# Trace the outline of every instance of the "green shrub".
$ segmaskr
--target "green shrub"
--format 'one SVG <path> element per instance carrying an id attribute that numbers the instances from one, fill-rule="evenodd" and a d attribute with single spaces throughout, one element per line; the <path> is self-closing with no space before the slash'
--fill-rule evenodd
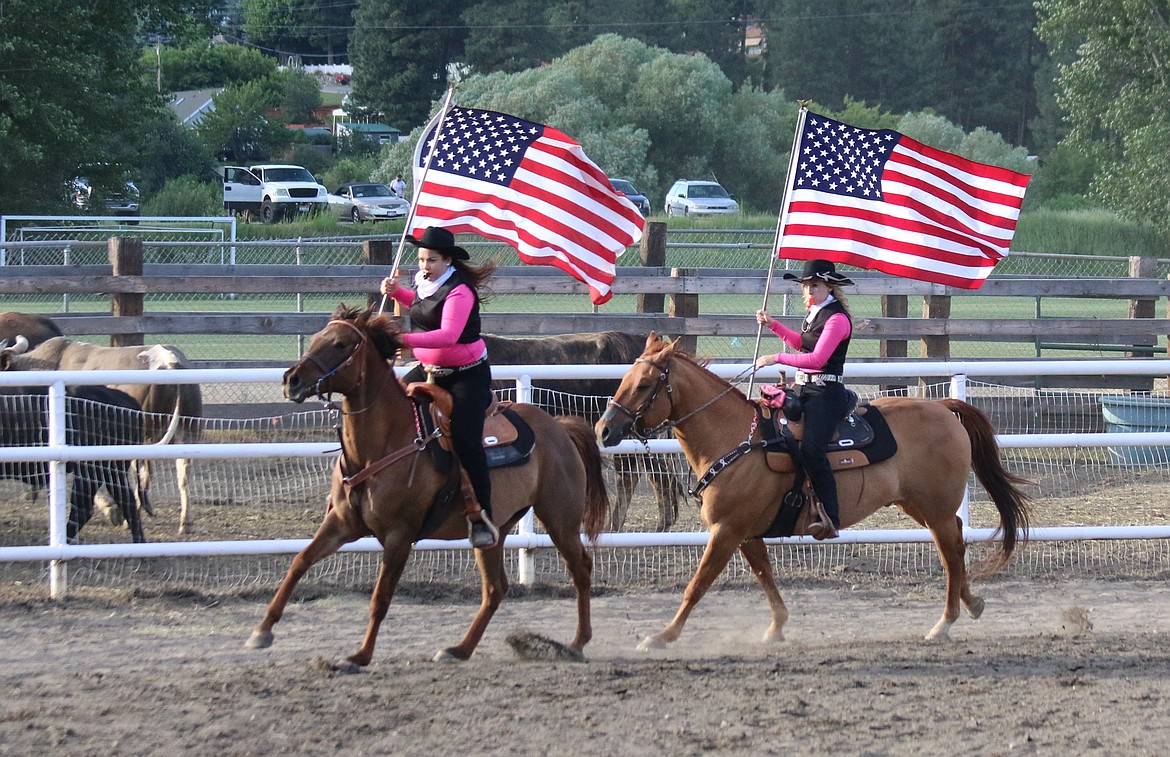
<path id="1" fill-rule="evenodd" d="M 1099 256 L 1143 256 L 1163 258 L 1167 256 L 1167 238 L 1156 229 L 1136 223 L 1120 220 L 1111 212 L 1099 209 L 1063 211 L 1045 209 L 1022 214 L 1011 247 L 1013 251 L 1092 255 Z"/>
<path id="2" fill-rule="evenodd" d="M 377 158 L 372 156 L 364 158 L 348 157 L 339 159 L 335 164 L 317 178 L 331 189 L 346 183 L 370 181 L 372 175 L 378 164 Z"/>
<path id="3" fill-rule="evenodd" d="M 145 201 L 142 208 L 142 214 L 152 216 L 224 216 L 222 184 L 204 182 L 191 175 L 186 175 L 167 182 L 159 192 Z"/>

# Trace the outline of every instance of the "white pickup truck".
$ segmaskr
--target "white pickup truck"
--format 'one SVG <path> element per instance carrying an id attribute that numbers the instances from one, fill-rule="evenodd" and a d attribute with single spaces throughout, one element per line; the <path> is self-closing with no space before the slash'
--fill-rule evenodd
<path id="1" fill-rule="evenodd" d="M 258 214 L 265 223 L 273 223 L 299 213 L 312 213 L 327 209 L 327 191 L 306 168 L 293 165 L 265 164 L 245 167 L 237 166 L 226 166 L 222 168 L 224 209 L 230 212 L 249 215 Z"/>

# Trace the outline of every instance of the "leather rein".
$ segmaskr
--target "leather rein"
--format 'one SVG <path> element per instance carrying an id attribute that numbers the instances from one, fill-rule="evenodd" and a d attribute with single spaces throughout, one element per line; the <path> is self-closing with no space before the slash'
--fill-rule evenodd
<path id="1" fill-rule="evenodd" d="M 429 433 L 424 433 L 418 403 L 412 403 L 416 428 L 416 437 L 412 442 L 367 465 L 351 476 L 344 473 L 353 466 L 346 450 L 342 423 L 335 427 L 338 434 L 342 458 L 342 482 L 348 489 L 357 485 L 404 458 L 421 453 L 431 441 L 441 436 L 441 431 L 437 426 Z M 323 382 L 354 362 L 368 341 L 367 335 L 350 321 L 333 319 L 327 325 L 342 324 L 353 330 L 359 338 L 353 349 L 334 366 L 328 369 L 310 352 L 304 357 L 323 373 L 314 384 L 316 395 L 330 408 L 336 410 L 343 415 L 357 415 L 370 409 L 376 401 L 376 397 L 365 407 L 359 410 L 346 412 L 338 408 L 322 387 Z M 365 382 L 366 368 L 363 362 L 356 386 L 360 386 Z M 391 368 L 385 380 L 394 373 Z"/>
<path id="2" fill-rule="evenodd" d="M 636 410 L 632 410 L 611 398 L 607 402 L 607 406 L 614 408 L 631 419 L 631 434 L 645 445 L 651 436 L 664 430 L 676 428 L 685 421 L 705 410 L 734 389 L 731 384 L 698 407 L 679 418 L 670 420 L 675 411 L 673 388 L 670 383 L 670 359 L 664 365 L 647 358 L 640 357 L 635 360 L 635 364 L 644 363 L 651 366 L 659 371 L 656 383 L 652 391 Z M 666 419 L 656 426 L 648 430 L 637 431 L 644 415 L 657 399 L 664 388 L 670 404 L 670 410 L 667 414 Z"/>
<path id="3" fill-rule="evenodd" d="M 674 413 L 673 389 L 670 384 L 670 361 L 664 365 L 645 358 L 638 358 L 634 363 L 643 362 L 659 370 L 658 380 L 654 389 L 643 403 L 634 412 L 611 398 L 608 404 L 632 419 L 631 433 L 645 445 L 650 436 L 666 428 L 676 428 L 683 422 L 705 410 L 731 391 L 735 387 L 731 383 L 723 390 L 698 407 L 676 420 L 671 421 L 669 416 Z M 691 496 L 699 497 L 704 489 L 724 470 L 737 460 L 755 449 L 762 449 L 766 443 L 762 440 L 753 441 L 759 419 L 758 414 L 753 413 L 746 439 L 716 461 L 688 492 Z M 637 427 L 643 416 L 655 401 L 664 387 L 672 405 L 666 420 L 646 432 L 638 432 Z M 754 365 L 734 380 L 737 380 L 747 373 L 756 370 Z"/>

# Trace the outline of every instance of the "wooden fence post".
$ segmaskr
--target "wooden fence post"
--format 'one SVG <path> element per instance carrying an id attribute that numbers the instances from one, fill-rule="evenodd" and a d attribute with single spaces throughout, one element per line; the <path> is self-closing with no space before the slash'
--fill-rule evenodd
<path id="1" fill-rule="evenodd" d="M 143 248 L 142 239 L 138 237 L 115 237 L 108 239 L 108 255 L 114 276 L 143 276 Z M 111 298 L 111 315 L 118 317 L 135 317 L 142 316 L 144 312 L 144 293 L 114 293 Z M 110 346 L 144 346 L 144 335 L 140 333 L 111 333 L 110 338 Z"/>
<path id="2" fill-rule="evenodd" d="M 395 247 L 391 240 L 365 240 L 363 244 L 363 252 L 364 264 L 372 266 L 384 266 L 389 267 L 393 262 Z M 376 292 L 368 295 L 368 307 L 375 307 L 380 303 L 382 295 Z M 397 302 L 391 303 L 397 308 Z"/>
<path id="3" fill-rule="evenodd" d="M 1151 257 L 1129 256 L 1128 275 L 1132 278 L 1155 278 L 1157 274 L 1157 260 Z M 1156 298 L 1132 298 L 1128 300 L 1127 317 L 1131 319 L 1137 319 L 1142 318 L 1151 319 L 1155 318 Z M 1134 340 L 1133 347 L 1138 348 L 1147 348 L 1126 352 L 1126 357 L 1154 357 L 1154 352 L 1152 348 L 1156 346 L 1156 338 L 1152 337 L 1147 340 Z M 1147 391 L 1153 391 L 1153 378 L 1148 377 L 1148 385 L 1144 384 L 1138 388 Z"/>
<path id="4" fill-rule="evenodd" d="M 885 318 L 908 318 L 908 295 L 881 295 L 881 315 Z M 879 354 L 883 361 L 893 358 L 906 358 L 908 354 L 908 344 L 906 339 L 881 339 L 879 345 Z M 904 394 L 907 388 L 906 384 L 883 385 L 879 388 L 884 392 Z"/>
<path id="5" fill-rule="evenodd" d="M 666 254 L 666 237 L 667 225 L 663 222 L 646 222 L 639 250 L 639 265 L 643 267 L 664 267 Z M 665 309 L 665 295 L 660 293 L 656 294 L 641 293 L 637 295 L 636 313 L 663 313 Z"/>
<path id="6" fill-rule="evenodd" d="M 1157 270 L 1157 259 L 1148 257 L 1133 256 L 1129 258 L 1129 268 L 1128 275 L 1133 278 L 1155 278 Z M 1155 317 L 1156 299 L 1152 298 L 1132 298 L 1128 300 L 1127 317 L 1133 319 L 1144 318 L 1151 319 Z M 1152 356 L 1152 349 L 1146 349 L 1126 353 L 1127 357 L 1145 357 Z M 1134 347 L 1144 347 L 1149 348 L 1156 345 L 1156 341 L 1135 341 Z"/>
<path id="7" fill-rule="evenodd" d="M 668 315 L 672 317 L 697 317 L 699 313 L 699 307 L 698 294 L 670 294 Z M 697 335 L 684 334 L 675 336 L 679 347 L 693 355 L 697 353 Z M 674 268 L 671 272 L 671 278 L 681 278 L 694 275 L 694 270 Z"/>
<path id="8" fill-rule="evenodd" d="M 925 335 L 921 337 L 921 356 L 925 359 L 944 361 L 949 360 L 950 354 L 949 335 Z M 949 319 L 951 308 L 951 297 L 947 295 L 925 295 L 923 299 L 923 319 Z M 920 386 L 927 387 L 930 382 L 925 377 L 920 379 Z M 943 387 L 939 396 L 945 396 L 947 388 Z M 931 381 L 935 380 L 932 376 Z"/>

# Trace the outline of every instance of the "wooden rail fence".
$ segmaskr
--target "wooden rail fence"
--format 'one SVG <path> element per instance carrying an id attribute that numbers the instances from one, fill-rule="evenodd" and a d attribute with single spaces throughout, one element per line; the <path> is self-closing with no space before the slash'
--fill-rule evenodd
<path id="1" fill-rule="evenodd" d="M 854 339 L 879 339 L 881 359 L 898 360 L 910 357 L 909 343 L 918 341 L 920 358 L 949 360 L 951 340 L 1030 342 L 1050 348 L 1090 347 L 1137 357 L 1161 356 L 1160 336 L 1170 333 L 1170 317 L 1156 318 L 1157 302 L 1170 297 L 1170 281 L 1153 277 L 1154 261 L 1131 257 L 1129 277 L 1097 278 L 992 277 L 978 290 L 964 290 L 867 272 L 850 273 L 857 285 L 850 293 L 881 296 L 881 316 L 855 319 Z M 309 335 L 320 329 L 329 315 L 324 312 L 249 312 L 219 313 L 146 311 L 145 294 L 366 294 L 371 302 L 395 250 L 390 240 L 365 242 L 363 265 L 236 265 L 143 263 L 142 239 L 116 236 L 108 242 L 109 265 L 5 265 L 0 273 L 0 295 L 107 293 L 110 297 L 110 314 L 50 314 L 68 335 L 109 334 L 112 344 L 141 344 L 144 335 L 192 334 Z M 652 223 L 640 251 L 641 266 L 619 268 L 618 289 L 638 296 L 636 313 L 484 313 L 484 330 L 501 335 L 540 335 L 609 330 L 645 333 L 650 330 L 683 338 L 686 347 L 702 336 L 755 337 L 756 326 L 753 314 L 704 314 L 700 305 L 704 296 L 763 295 L 767 272 L 753 269 L 673 269 L 660 265 L 665 259 L 665 234 Z M 1046 297 L 1124 300 L 1129 304 L 1127 318 L 952 318 L 951 305 L 954 297 Z M 587 294 L 586 287 L 553 268 L 504 267 L 493 277 L 492 290 L 499 294 Z M 911 298 L 921 298 L 921 317 L 912 317 Z"/>

